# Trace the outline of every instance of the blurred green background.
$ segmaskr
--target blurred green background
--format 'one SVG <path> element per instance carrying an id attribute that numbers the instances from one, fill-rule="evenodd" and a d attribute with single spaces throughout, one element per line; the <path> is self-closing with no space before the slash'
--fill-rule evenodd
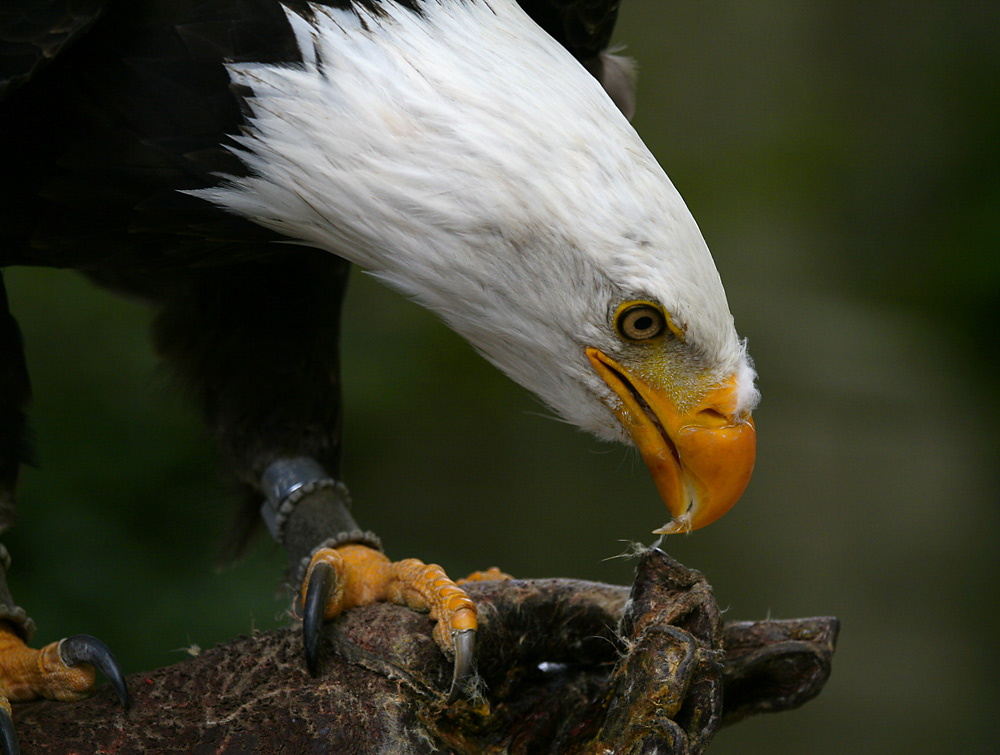
<path id="1" fill-rule="evenodd" d="M 641 65 L 636 126 L 681 190 L 713 248 L 741 334 L 748 336 L 760 375 L 758 470 L 740 505 L 712 527 L 667 542 L 674 556 L 707 574 L 730 620 L 832 614 L 844 622 L 833 675 L 823 695 L 799 711 L 751 720 L 718 734 L 712 753 L 987 753 L 995 744 L 998 495 L 996 371 L 1000 363 L 996 324 L 1000 294 L 1000 7 L 994 2 L 671 2 L 627 0 L 616 38 Z M 69 273 L 21 269 L 6 273 L 13 308 L 24 328 L 36 394 L 32 416 L 42 468 L 24 474 L 19 525 L 4 538 L 14 558 L 11 587 L 39 624 L 39 642 L 86 630 L 110 642 L 130 673 L 178 661 L 190 645 L 209 646 L 238 634 L 282 624 L 286 601 L 275 598 L 284 555 L 261 538 L 243 562 L 217 573 L 213 558 L 232 503 L 193 412 L 172 392 L 145 339 L 149 314 L 141 305 L 112 298 Z M 633 562 L 617 556 L 667 519 L 638 454 L 599 443 L 552 419 L 533 397 L 506 380 L 428 314 L 359 274 L 354 280 L 346 312 L 346 476 L 360 521 L 381 534 L 391 554 L 438 561 L 456 575 L 494 563 L 519 576 L 565 576 L 629 584 Z"/>

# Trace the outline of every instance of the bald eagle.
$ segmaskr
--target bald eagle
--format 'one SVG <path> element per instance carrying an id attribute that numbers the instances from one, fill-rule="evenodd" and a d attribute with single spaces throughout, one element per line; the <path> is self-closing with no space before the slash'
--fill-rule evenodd
<path id="1" fill-rule="evenodd" d="M 361 530 L 348 512 L 341 472 L 338 324 L 348 267 L 356 264 L 431 309 L 503 372 L 538 395 L 563 418 L 599 436 L 637 445 L 673 518 L 661 533 L 688 531 L 709 524 L 734 505 L 749 480 L 754 458 L 755 373 L 733 323 L 720 278 L 699 229 L 670 181 L 626 120 L 632 106 L 627 62 L 606 53 L 618 0 L 214 0 L 18 2 L 0 14 L 0 166 L 0 264 L 73 268 L 112 289 L 145 298 L 156 307 L 155 344 L 188 384 L 231 474 L 247 490 L 243 521 L 262 519 L 288 553 L 301 598 L 307 661 L 315 671 L 318 624 L 350 606 L 387 598 L 433 614 L 437 642 L 455 661 L 453 696 L 471 674 L 476 607 L 439 567 L 387 559 L 375 534 Z M 116 665 L 96 641 L 78 639 L 38 651 L 26 647 L 32 624 L 5 589 L 6 552 L 0 576 L 0 685 L 10 699 L 77 697 L 93 684 L 93 662 L 117 674 Z M 20 338 L 3 296 L 0 313 L 0 513 L 11 513 L 19 465 L 27 460 L 25 407 L 29 392 Z M 46 652 L 49 666 L 29 678 L 17 677 L 16 660 Z"/>

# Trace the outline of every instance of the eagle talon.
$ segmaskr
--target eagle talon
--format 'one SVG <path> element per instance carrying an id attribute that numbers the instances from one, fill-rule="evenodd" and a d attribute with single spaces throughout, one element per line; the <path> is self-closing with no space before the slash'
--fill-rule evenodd
<path id="1" fill-rule="evenodd" d="M 453 637 L 455 656 L 452 682 L 447 701 L 448 706 L 461 698 L 463 692 L 468 692 L 471 686 L 471 682 L 475 676 L 474 667 L 476 629 L 466 629 L 454 632 Z"/>
<path id="2" fill-rule="evenodd" d="M 103 673 L 114 690 L 123 708 L 128 710 L 130 706 L 130 701 L 127 687 L 121 667 L 109 647 L 102 641 L 95 637 L 85 634 L 79 634 L 63 639 L 58 646 L 59 656 L 66 666 L 72 667 L 82 663 L 90 664 Z"/>
<path id="3" fill-rule="evenodd" d="M 311 676 L 317 678 L 319 671 L 319 641 L 326 608 L 336 580 L 336 573 L 333 567 L 325 562 L 317 561 L 308 576 L 309 581 L 303 606 L 303 625 L 302 632 L 306 664 Z"/>
<path id="4" fill-rule="evenodd" d="M 5 707 L 0 707 L 0 755 L 19 755 L 20 752 L 16 733 L 11 715 Z"/>

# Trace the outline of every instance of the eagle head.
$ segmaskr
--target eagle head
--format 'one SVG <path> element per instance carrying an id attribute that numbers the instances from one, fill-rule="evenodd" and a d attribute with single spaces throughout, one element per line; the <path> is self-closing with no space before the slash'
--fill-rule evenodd
<path id="1" fill-rule="evenodd" d="M 347 10 L 313 6 L 308 18 L 287 12 L 302 55 L 294 65 L 233 63 L 229 74 L 245 95 L 249 123 L 233 148 L 250 171 L 197 194 L 303 244 L 320 247 L 353 261 L 433 310 L 498 368 L 539 396 L 566 420 L 605 438 L 636 444 L 674 518 L 657 533 L 693 530 L 717 519 L 736 502 L 750 478 L 755 457 L 755 372 L 733 324 L 724 289 L 704 239 L 672 183 L 597 82 L 511 0 L 424 3 L 417 12 L 388 1 Z"/>

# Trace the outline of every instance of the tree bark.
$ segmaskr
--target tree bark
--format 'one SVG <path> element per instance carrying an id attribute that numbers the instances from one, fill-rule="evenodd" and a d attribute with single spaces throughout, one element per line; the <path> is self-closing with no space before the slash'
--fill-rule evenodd
<path id="1" fill-rule="evenodd" d="M 79 703 L 36 702 L 15 706 L 14 718 L 25 755 L 48 753 L 182 753 L 194 755 L 312 753 L 557 753 L 561 755 L 665 753 L 691 755 L 704 752 L 717 728 L 756 713 L 794 708 L 818 694 L 829 675 L 838 626 L 836 618 L 723 623 L 705 578 L 653 547 L 642 555 L 633 589 L 571 580 L 518 580 L 467 585 L 480 613 L 477 655 L 481 695 L 446 706 L 451 674 L 450 662 L 433 643 L 429 617 L 393 605 L 377 604 L 350 611 L 327 626 L 322 675 L 313 680 L 306 671 L 297 628 L 245 636 L 167 668 L 128 677 L 133 708 L 122 712 L 106 687 Z"/>

